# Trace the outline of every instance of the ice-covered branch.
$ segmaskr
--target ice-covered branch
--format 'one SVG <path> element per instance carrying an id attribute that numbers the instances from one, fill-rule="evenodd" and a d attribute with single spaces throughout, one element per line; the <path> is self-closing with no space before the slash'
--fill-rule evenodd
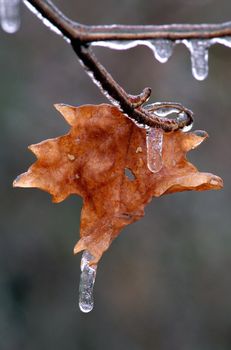
<path id="1" fill-rule="evenodd" d="M 80 61 L 91 78 L 100 88 L 101 90 L 113 104 L 117 105 L 130 118 L 139 126 L 144 128 L 151 127 L 156 127 L 161 128 L 166 131 L 176 130 L 192 124 L 193 120 L 191 111 L 180 105 L 179 114 L 183 112 L 184 118 L 178 118 L 172 119 L 159 117 L 155 112 L 150 112 L 141 106 L 149 99 L 151 92 L 151 88 L 145 88 L 140 94 L 135 96 L 126 93 L 122 87 L 118 84 L 101 64 L 97 60 L 91 49 L 89 41 L 84 40 L 84 36 L 88 31 L 90 27 L 73 22 L 67 18 L 56 8 L 52 2 L 48 0 L 44 1 L 40 0 L 24 0 L 25 5 L 46 25 L 52 30 L 59 34 L 63 35 L 66 40 L 71 43 L 72 46 Z"/>
<path id="2" fill-rule="evenodd" d="M 29 3 L 53 25 L 70 40 L 76 39 L 83 43 L 95 46 L 102 46 L 120 50 L 127 49 L 140 45 L 144 45 L 150 48 L 153 52 L 155 56 L 161 63 L 165 63 L 172 54 L 175 44 L 184 43 L 191 53 L 192 71 L 194 77 L 199 80 L 205 79 L 208 74 L 208 48 L 214 44 L 222 44 L 231 48 L 231 21 L 219 24 L 181 24 L 159 25 L 134 25 L 130 26 L 122 25 L 92 26 L 88 26 L 68 20 L 50 1 L 32 0 L 28 0 L 24 3 Z"/>
<path id="3" fill-rule="evenodd" d="M 74 38 L 86 43 L 112 41 L 126 41 L 143 40 L 166 39 L 175 41 L 177 40 L 200 39 L 209 39 L 221 37 L 231 36 L 231 21 L 219 24 L 180 24 L 158 25 L 111 25 L 89 26 L 78 23 L 70 20 L 66 17 L 56 8 L 50 0 L 24 0 L 25 3 L 30 4 L 45 18 L 49 20 L 51 24 L 55 25 L 59 30 L 71 40 Z"/>
<path id="4" fill-rule="evenodd" d="M 172 119 L 165 117 L 161 117 L 154 110 L 150 111 L 142 106 L 149 99 L 151 92 L 151 88 L 145 88 L 141 94 L 134 96 L 127 93 L 123 89 L 97 60 L 91 49 L 92 46 L 102 46 L 120 50 L 127 49 L 139 45 L 146 45 L 152 50 L 156 58 L 162 63 L 166 62 L 171 55 L 176 44 L 183 43 L 189 49 L 191 54 L 192 70 L 194 77 L 199 80 L 203 80 L 208 75 L 208 50 L 211 45 L 218 43 L 231 47 L 231 22 L 220 24 L 206 24 L 196 25 L 182 24 L 138 26 L 115 25 L 107 26 L 88 26 L 72 21 L 68 18 L 49 0 L 23 0 L 28 8 L 51 29 L 62 36 L 70 43 L 85 69 L 94 82 L 98 85 L 106 96 L 141 127 L 156 127 L 161 128 L 166 131 L 176 130 L 191 125 L 193 121 L 192 116 L 192 112 L 179 104 L 178 114 L 182 116 Z M 164 108 L 165 103 L 158 105 L 160 109 Z M 8 0 L 12 2 L 18 0 Z"/>

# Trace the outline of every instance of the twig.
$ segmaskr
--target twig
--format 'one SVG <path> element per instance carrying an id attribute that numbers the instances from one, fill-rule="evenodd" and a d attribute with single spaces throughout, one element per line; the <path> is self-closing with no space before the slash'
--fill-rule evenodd
<path id="1" fill-rule="evenodd" d="M 136 96 L 127 94 L 123 89 L 97 60 L 89 46 L 92 42 L 101 41 L 127 41 L 142 40 L 165 39 L 172 40 L 197 39 L 209 39 L 231 35 L 231 22 L 219 24 L 202 24 L 200 25 L 178 24 L 155 26 L 151 25 L 147 26 L 127 26 L 123 25 L 101 26 L 87 26 L 70 20 L 49 0 L 27 0 L 26 2 L 32 6 L 46 19 L 66 37 L 69 39 L 75 52 L 93 80 L 96 80 L 97 84 L 113 99 L 128 116 L 139 124 L 154 127 L 159 127 L 166 131 L 176 130 L 193 123 L 192 112 L 181 105 L 177 104 L 179 113 L 184 111 L 184 117 L 174 119 L 161 118 L 156 115 L 154 110 L 147 110 L 141 106 L 147 101 L 151 93 L 151 88 L 145 88 L 141 94 Z M 157 108 L 164 108 L 166 104 L 159 103 Z M 167 105 L 171 107 L 171 103 Z M 173 109 L 175 104 L 172 104 Z"/>
<path id="2" fill-rule="evenodd" d="M 130 118 L 134 120 L 140 125 L 152 127 L 159 127 L 166 131 L 173 131 L 191 124 L 193 123 L 192 112 L 178 103 L 178 110 L 185 113 L 185 117 L 183 120 L 177 119 L 159 118 L 153 111 L 149 112 L 149 111 L 137 106 L 147 100 L 149 93 L 144 92 L 149 90 L 148 88 L 142 93 L 136 97 L 128 95 L 127 94 L 118 83 L 116 83 L 112 77 L 98 61 L 93 53 L 89 48 L 74 41 L 72 44 L 74 50 L 89 74 L 97 83 L 105 94 L 105 90 L 109 96 L 118 103 L 120 107 Z M 162 108 L 161 102 L 158 109 Z M 165 108 L 165 102 L 162 107 Z M 136 102 L 134 102 L 136 98 Z"/>

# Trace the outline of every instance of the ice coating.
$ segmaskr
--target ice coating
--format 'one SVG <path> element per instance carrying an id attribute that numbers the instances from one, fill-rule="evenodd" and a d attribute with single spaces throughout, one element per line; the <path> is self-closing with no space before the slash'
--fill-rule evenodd
<path id="1" fill-rule="evenodd" d="M 169 59 L 173 52 L 174 45 L 182 43 L 186 45 L 189 50 L 191 55 L 192 73 L 196 80 L 203 80 L 207 77 L 208 73 L 208 51 L 209 47 L 215 44 L 221 44 L 228 47 L 231 47 L 231 39 L 230 35 L 225 37 L 220 37 L 209 39 L 198 39 L 178 40 L 174 41 L 166 39 L 144 40 L 106 41 L 100 41 L 92 42 L 91 46 L 100 46 L 118 50 L 124 50 L 132 48 L 140 45 L 144 45 L 150 48 L 153 52 L 155 57 L 159 62 L 164 63 Z"/>
<path id="2" fill-rule="evenodd" d="M 164 39 L 126 40 L 98 41 L 90 42 L 91 46 L 101 46 L 119 50 L 126 50 L 140 45 L 144 45 L 150 48 L 154 54 L 155 58 L 160 62 L 165 64 L 173 52 L 174 45 L 181 43 L 185 44 L 190 51 L 192 67 L 192 75 L 198 80 L 204 80 L 208 74 L 208 50 L 211 45 L 217 44 L 221 44 L 228 47 L 231 47 L 231 36 L 225 36 L 223 37 L 217 37 L 209 39 L 194 39 L 174 40 Z M 20 0 L 0 0 L 0 20 L 3 30 L 9 33 L 13 33 L 18 30 L 20 23 L 19 8 Z M 55 26 L 47 19 L 42 16 L 30 2 L 23 0 L 24 3 L 46 26 L 57 34 L 62 36 L 69 44 L 71 40 L 64 36 L 59 29 Z M 229 25 L 229 21 L 223 25 L 225 26 Z"/>
<path id="3" fill-rule="evenodd" d="M 178 108 L 177 103 L 167 102 L 155 102 L 157 103 L 150 104 L 145 106 L 144 108 L 160 117 L 166 117 L 171 114 L 178 113 L 181 111 L 180 106 Z M 175 105 L 174 107 L 172 106 Z"/>
<path id="4" fill-rule="evenodd" d="M 70 43 L 70 40 L 62 34 L 60 30 L 56 27 L 48 20 L 41 15 L 34 6 L 30 4 L 27 0 L 23 0 L 23 2 L 32 13 L 36 15 L 36 17 L 42 21 L 44 25 L 48 27 L 51 30 L 57 34 L 61 36 L 69 43 Z"/>
<path id="5" fill-rule="evenodd" d="M 4 31 L 8 33 L 14 33 L 19 29 L 20 25 L 20 0 L 0 0 L 0 16 L 1 26 Z"/>
<path id="6" fill-rule="evenodd" d="M 163 130 L 160 128 L 149 128 L 146 133 L 147 156 L 147 165 L 150 171 L 154 173 L 156 173 L 160 171 L 162 167 L 163 163 L 162 162 L 162 157 L 163 137 Z"/>
<path id="7" fill-rule="evenodd" d="M 211 44 L 211 45 L 216 44 L 221 44 L 230 48 L 231 48 L 231 37 L 229 36 L 225 36 L 227 37 L 220 37 L 214 38 L 210 40 Z"/>
<path id="8" fill-rule="evenodd" d="M 124 50 L 129 49 L 135 47 L 139 45 L 143 45 L 149 47 L 153 52 L 155 57 L 159 62 L 163 63 L 167 62 L 167 61 L 172 54 L 173 52 L 173 48 L 174 44 L 173 41 L 164 39 L 157 39 L 155 40 L 138 40 L 126 41 L 128 40 L 122 41 L 100 41 L 92 42 L 91 45 L 94 46 L 100 46 L 118 50 Z"/>
<path id="9" fill-rule="evenodd" d="M 93 295 L 93 291 L 96 275 L 97 265 L 94 265 L 90 266 L 90 261 L 94 259 L 94 258 L 88 250 L 84 250 L 81 261 L 81 270 L 82 272 L 80 277 L 79 292 L 79 307 L 82 312 L 86 313 L 90 312 L 93 308 L 94 304 Z"/>
<path id="10" fill-rule="evenodd" d="M 174 45 L 181 43 L 185 44 L 190 51 L 191 56 L 192 72 L 193 76 L 198 80 L 204 80 L 208 74 L 208 50 L 211 45 L 221 44 L 231 48 L 231 38 L 229 35 L 224 37 L 219 37 L 208 39 L 191 39 L 177 40 L 161 39 L 129 40 L 95 41 L 90 43 L 91 46 L 101 46 L 119 50 L 126 50 L 140 45 L 144 45 L 150 48 L 154 54 L 155 57 L 159 62 L 163 63 L 167 62 L 173 51 Z M 19 21 L 17 26 L 6 25 L 4 19 L 5 8 L 10 8 L 8 4 L 18 4 L 15 8 L 19 8 L 19 4 L 20 0 L 0 0 L 0 4 L 1 24 L 4 30 L 11 32 L 15 31 L 19 25 Z M 70 43 L 69 39 L 63 36 L 59 29 L 56 27 L 40 14 L 27 0 L 23 0 L 24 4 L 47 26 L 56 33 L 64 37 L 64 39 Z M 225 23 L 224 25 L 229 25 L 229 23 Z"/>

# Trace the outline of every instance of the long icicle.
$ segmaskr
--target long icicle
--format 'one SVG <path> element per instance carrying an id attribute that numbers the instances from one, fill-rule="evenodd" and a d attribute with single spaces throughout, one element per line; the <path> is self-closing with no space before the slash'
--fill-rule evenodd
<path id="1" fill-rule="evenodd" d="M 80 277 L 79 292 L 79 307 L 82 312 L 86 313 L 90 312 L 93 308 L 94 307 L 93 290 L 96 276 L 97 266 L 98 265 L 90 265 L 90 263 L 94 258 L 88 250 L 84 250 L 81 261 L 81 270 L 82 272 Z"/>

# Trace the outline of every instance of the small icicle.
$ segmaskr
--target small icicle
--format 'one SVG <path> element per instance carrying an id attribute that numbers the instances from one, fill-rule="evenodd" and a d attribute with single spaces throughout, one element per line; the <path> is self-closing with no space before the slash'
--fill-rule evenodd
<path id="1" fill-rule="evenodd" d="M 168 60 L 171 56 L 173 52 L 173 47 L 174 45 L 172 41 L 171 40 L 161 39 L 159 40 L 154 40 L 150 41 L 151 47 L 154 53 L 155 57 L 159 62 L 164 63 L 168 61 Z"/>
<path id="2" fill-rule="evenodd" d="M 8 33 L 14 33 L 19 29 L 20 25 L 20 0 L 0 0 L 0 16 L 1 26 L 4 31 Z"/>
<path id="3" fill-rule="evenodd" d="M 79 290 L 79 307 L 82 312 L 86 313 L 90 312 L 93 308 L 94 304 L 93 295 L 93 291 L 96 275 L 97 265 L 93 265 L 91 266 L 89 265 L 90 261 L 94 259 L 94 258 L 88 250 L 84 250 L 81 261 L 81 271 L 82 271 L 80 279 Z"/>
<path id="4" fill-rule="evenodd" d="M 199 40 L 193 39 L 191 40 L 183 40 L 183 42 L 187 47 L 189 50 L 191 54 L 192 73 L 194 77 L 198 80 L 203 80 L 207 77 L 208 73 L 208 49 L 211 45 L 212 44 L 211 40 Z"/>
<path id="5" fill-rule="evenodd" d="M 163 163 L 162 162 L 162 157 L 163 137 L 163 130 L 160 128 L 149 128 L 146 133 L 147 154 L 147 165 L 150 171 L 154 173 L 156 173 L 160 171 L 162 167 Z"/>

